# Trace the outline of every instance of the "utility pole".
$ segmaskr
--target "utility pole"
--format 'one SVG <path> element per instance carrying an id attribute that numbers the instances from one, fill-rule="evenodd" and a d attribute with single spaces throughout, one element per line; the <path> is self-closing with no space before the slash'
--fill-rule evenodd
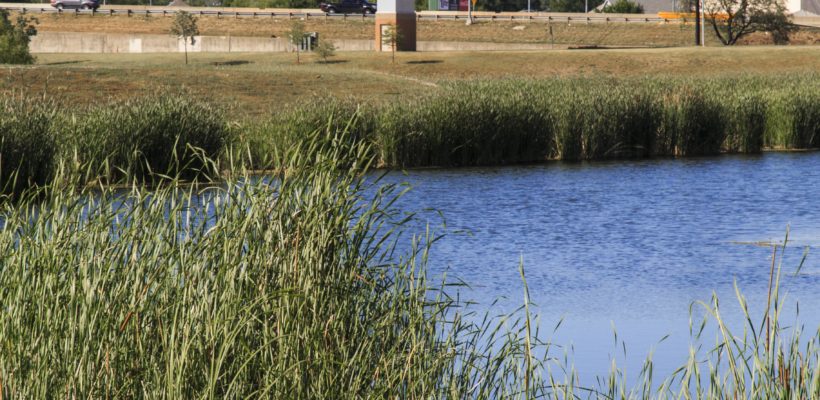
<path id="1" fill-rule="evenodd" d="M 705 4 L 704 0 L 699 0 L 700 4 L 701 14 L 701 23 L 700 21 L 701 29 L 701 35 L 700 39 L 702 48 L 703 47 L 705 47 L 705 32 L 706 28 L 705 23 Z"/>
<path id="2" fill-rule="evenodd" d="M 701 19 L 701 7 L 700 0 L 696 0 L 695 5 L 696 10 L 695 11 L 695 45 L 698 46 L 700 45 L 701 33 L 701 27 L 700 23 Z"/>

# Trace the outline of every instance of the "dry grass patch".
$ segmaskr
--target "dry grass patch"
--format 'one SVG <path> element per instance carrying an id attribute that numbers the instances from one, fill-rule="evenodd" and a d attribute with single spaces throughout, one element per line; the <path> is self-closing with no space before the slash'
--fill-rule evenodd
<path id="1" fill-rule="evenodd" d="M 558 45 L 670 47 L 691 45 L 694 35 L 694 25 L 674 22 L 657 24 L 649 23 L 592 23 L 574 22 L 569 24 L 564 22 L 480 21 L 468 27 L 462 21 L 441 21 L 421 20 L 418 25 L 418 39 L 422 41 L 449 41 L 523 43 L 554 43 Z M 44 14 L 37 16 L 40 21 L 38 28 L 43 31 L 168 34 L 172 20 L 171 16 L 71 15 Z M 207 16 L 198 16 L 201 35 L 228 36 L 284 37 L 290 25 L 289 18 L 243 18 Z M 372 39 L 374 35 L 373 20 L 351 15 L 347 20 L 318 18 L 312 18 L 305 21 L 305 31 L 318 32 L 321 37 L 337 39 Z M 793 35 L 792 44 L 820 44 L 820 28 L 804 28 Z M 770 36 L 760 32 L 743 40 L 748 44 L 772 44 Z M 707 32 L 707 40 L 710 45 L 720 45 L 710 28 Z"/>
<path id="2" fill-rule="evenodd" d="M 0 70 L 0 93 L 22 90 L 37 93 L 47 92 L 78 106 L 97 103 L 109 97 L 122 98 L 167 87 L 182 87 L 243 115 L 261 115 L 308 98 L 325 96 L 352 97 L 359 101 L 389 102 L 400 98 L 436 90 L 431 85 L 439 81 L 454 79 L 539 78 L 586 76 L 590 77 L 611 76 L 712 76 L 745 74 L 774 74 L 812 72 L 820 66 L 820 48 L 802 47 L 740 47 L 699 49 L 565 50 L 530 52 L 466 52 L 398 53 L 396 65 L 390 64 L 389 55 L 367 52 L 342 52 L 332 64 L 318 64 L 316 55 L 307 55 L 304 65 L 295 65 L 295 55 L 285 53 L 265 54 L 226 54 L 208 53 L 192 54 L 190 67 L 184 67 L 182 54 L 40 54 L 37 65 Z"/>

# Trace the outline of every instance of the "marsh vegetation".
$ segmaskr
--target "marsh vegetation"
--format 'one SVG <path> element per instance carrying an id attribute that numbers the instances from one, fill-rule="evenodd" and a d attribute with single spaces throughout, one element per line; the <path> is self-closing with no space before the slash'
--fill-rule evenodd
<path id="1" fill-rule="evenodd" d="M 522 309 L 506 315 L 478 315 L 457 297 L 458 285 L 427 279 L 428 252 L 438 236 L 433 232 L 407 232 L 404 227 L 415 217 L 394 207 L 405 188 L 382 183 L 367 173 L 377 166 L 477 165 L 564 160 L 704 155 L 725 152 L 757 152 L 764 148 L 802 149 L 819 147 L 820 105 L 815 74 L 774 78 L 647 80 L 455 81 L 427 95 L 378 108 L 363 108 L 354 102 L 330 99 L 294 106 L 260 121 L 236 122 L 187 93 L 163 93 L 74 113 L 47 99 L 8 95 L 0 101 L 2 177 L 9 200 L 0 203 L 0 305 L 0 391 L 4 398 L 61 397 L 243 398 L 248 397 L 373 398 L 812 398 L 820 396 L 819 331 L 781 326 L 780 265 L 772 264 L 769 301 L 762 316 L 749 314 L 743 295 L 737 296 L 748 323 L 729 327 L 717 297 L 700 304 L 707 317 L 693 326 L 711 326 L 718 334 L 714 347 L 695 349 L 670 376 L 656 376 L 650 356 L 637 379 L 629 379 L 616 367 L 593 386 L 578 383 L 570 360 L 562 358 L 529 308 L 525 268 L 521 268 Z M 250 176 L 250 169 L 268 169 L 268 178 Z"/>
<path id="2" fill-rule="evenodd" d="M 119 183 L 196 171 L 215 176 L 221 173 L 217 164 L 229 161 L 254 170 L 281 168 L 281 152 L 316 130 L 347 129 L 352 140 L 368 145 L 377 167 L 407 167 L 493 165 L 538 162 L 712 155 L 727 152 L 755 153 L 767 149 L 800 150 L 820 148 L 820 80 L 814 73 L 779 77 L 752 77 L 708 79 L 587 79 L 452 81 L 425 94 L 386 104 L 366 106 L 352 100 L 323 98 L 285 107 L 267 117 L 233 122 L 215 107 L 187 93 L 163 93 L 96 106 L 80 114 L 61 109 L 55 101 L 33 99 L 21 94 L 3 97 L 0 133 L 3 138 L 3 182 L 13 193 L 23 186 L 43 186 L 59 165 L 82 172 L 84 183 L 98 182 Z M 216 164 L 204 166 L 197 157 L 215 160 Z"/>

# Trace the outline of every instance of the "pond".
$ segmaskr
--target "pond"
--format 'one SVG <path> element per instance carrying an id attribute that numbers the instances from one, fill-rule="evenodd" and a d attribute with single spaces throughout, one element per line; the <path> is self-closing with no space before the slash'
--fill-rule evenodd
<path id="1" fill-rule="evenodd" d="M 708 301 L 716 293 L 731 325 L 742 334 L 743 321 L 734 290 L 735 281 L 747 299 L 756 322 L 760 321 L 766 301 L 773 249 L 759 242 L 781 242 L 790 226 L 789 246 L 783 265 L 783 291 L 787 297 L 784 321 L 793 322 L 799 301 L 799 320 L 811 335 L 820 325 L 820 260 L 810 247 L 820 246 L 820 153 L 768 153 L 763 155 L 584 163 L 557 163 L 519 167 L 424 170 L 390 173 L 385 179 L 389 182 L 409 182 L 414 188 L 402 199 L 399 208 L 410 211 L 433 209 L 442 212 L 446 228 L 437 214 L 429 212 L 420 220 L 446 235 L 434 246 L 430 264 L 432 276 L 447 273 L 448 281 L 461 278 L 472 286 L 461 290 L 461 297 L 478 301 L 490 313 L 508 312 L 523 304 L 523 289 L 518 267 L 522 260 L 533 302 L 543 330 L 549 334 L 561 318 L 563 323 L 555 334 L 547 335 L 570 352 L 583 383 L 608 372 L 612 356 L 635 377 L 645 356 L 654 349 L 657 376 L 665 377 L 686 361 L 690 343 L 690 306 L 697 300 Z M 809 254 L 799 274 L 794 274 L 807 247 Z M 696 322 L 700 320 L 702 308 L 694 306 Z M 714 344 L 713 336 L 703 344 Z M 502 297 L 496 306 L 488 304 Z M 613 326 L 619 341 L 615 344 Z"/>

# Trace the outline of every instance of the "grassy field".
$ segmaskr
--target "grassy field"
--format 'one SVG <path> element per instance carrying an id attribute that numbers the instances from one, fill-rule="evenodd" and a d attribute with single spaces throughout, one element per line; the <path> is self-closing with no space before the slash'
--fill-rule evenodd
<path id="1" fill-rule="evenodd" d="M 439 21 L 421 20 L 418 25 L 418 41 L 455 41 L 533 43 L 552 43 L 564 45 L 631 46 L 657 47 L 688 46 L 693 42 L 694 25 L 675 22 L 658 24 L 646 23 L 630 23 L 588 24 L 579 22 L 565 23 L 491 21 L 481 21 L 467 27 L 463 21 Z M 159 16 L 84 16 L 47 14 L 35 15 L 39 21 L 38 29 L 46 31 L 168 34 L 172 18 Z M 224 36 L 229 35 L 240 36 L 285 37 L 291 21 L 286 18 L 245 18 L 237 19 L 230 17 L 200 16 L 198 24 L 202 35 Z M 314 18 L 305 21 L 306 30 L 318 32 L 321 38 L 344 39 L 372 39 L 374 35 L 373 20 L 352 16 L 347 20 Z M 820 29 L 805 28 L 793 34 L 792 44 L 820 44 Z M 771 44 L 771 39 L 763 33 L 750 36 L 743 42 L 749 44 Z M 710 28 L 707 32 L 707 42 L 711 45 L 720 45 Z"/>
<path id="2" fill-rule="evenodd" d="M 558 77 L 664 77 L 691 76 L 710 77 L 742 74 L 775 75 L 816 71 L 820 66 L 820 47 L 738 47 L 734 48 L 691 48 L 612 50 L 563 50 L 536 52 L 503 52 L 399 53 L 396 64 L 391 64 L 389 55 L 364 52 L 340 53 L 328 64 L 317 63 L 316 57 L 308 56 L 303 64 L 296 66 L 293 54 L 191 54 L 192 64 L 186 67 L 180 54 L 123 55 L 107 54 L 39 55 L 37 65 L 0 69 L 0 93 L 19 91 L 48 94 L 75 108 L 81 108 L 113 98 L 125 98 L 169 87 L 184 87 L 202 98 L 231 109 L 230 114 L 235 117 L 264 115 L 307 99 L 326 96 L 351 97 L 360 102 L 389 102 L 434 91 L 440 81 L 476 79 L 519 78 L 548 79 Z"/>

